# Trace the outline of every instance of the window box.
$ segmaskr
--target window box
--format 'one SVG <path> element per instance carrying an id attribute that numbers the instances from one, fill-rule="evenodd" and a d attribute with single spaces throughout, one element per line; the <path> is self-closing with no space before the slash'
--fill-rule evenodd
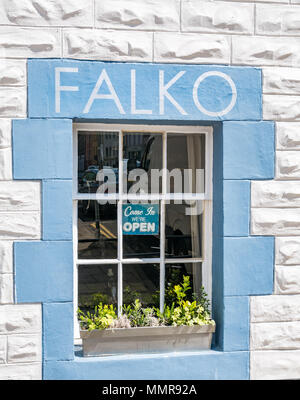
<path id="1" fill-rule="evenodd" d="M 179 351 L 204 350 L 209 350 L 211 346 L 212 335 L 215 331 L 215 323 L 208 325 L 178 326 L 171 326 L 124 328 L 120 328 L 86 331 L 88 330 L 81 330 L 80 335 L 82 339 L 84 356 L 102 356 L 133 353 L 149 353 Z"/>

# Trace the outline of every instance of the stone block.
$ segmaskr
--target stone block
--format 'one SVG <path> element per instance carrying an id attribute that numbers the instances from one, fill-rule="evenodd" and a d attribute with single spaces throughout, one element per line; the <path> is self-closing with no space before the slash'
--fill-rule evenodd
<path id="1" fill-rule="evenodd" d="M 34 28 L 16 27 L 0 26 L 0 54 L 2 57 L 19 58 L 28 58 L 61 57 L 61 52 L 60 33 L 58 28 Z"/>
<path id="2" fill-rule="evenodd" d="M 93 0 L 78 0 L 74 1 L 64 0 L 22 0 L 22 4 L 17 0 L 3 0 L 0 9 L 0 24 L 10 25 L 31 26 L 72 26 L 93 27 Z"/>
<path id="3" fill-rule="evenodd" d="M 171 31 L 180 30 L 180 0 L 173 0 L 165 2 L 162 2 L 158 0 L 144 0 L 142 3 L 138 0 L 119 0 L 115 1 L 104 0 L 95 3 L 95 23 L 99 28 L 118 29 L 150 30 Z"/>
<path id="4" fill-rule="evenodd" d="M 299 52 L 300 38 L 281 37 L 245 36 L 232 36 L 232 63 L 240 65 L 286 66 L 299 67 L 300 65 L 300 56 Z"/>
<path id="5" fill-rule="evenodd" d="M 275 266 L 275 277 L 274 294 L 300 294 L 300 266 Z"/>
<path id="6" fill-rule="evenodd" d="M 251 297 L 251 306 L 250 308 L 251 322 L 257 323 L 258 322 L 277 322 L 296 321 L 300 321 L 300 295 L 273 295 L 269 296 L 257 296 Z"/>
<path id="7" fill-rule="evenodd" d="M 251 181 L 251 206 L 264 208 L 265 207 L 288 207 L 286 208 L 300 207 L 300 181 L 277 181 L 274 180 L 270 181 Z"/>
<path id="8" fill-rule="evenodd" d="M 152 61 L 152 50 L 153 34 L 148 32 L 111 31 L 101 30 L 75 29 L 72 28 L 64 30 L 64 57 L 69 58 L 101 60 L 124 61 Z"/>
<path id="9" fill-rule="evenodd" d="M 216 2 L 191 0 L 186 0 L 182 2 L 182 31 L 193 32 L 224 33 L 252 34 L 254 30 L 254 8 L 252 4 L 232 3 L 225 3 L 220 1 Z"/>
<path id="10" fill-rule="evenodd" d="M 300 150 L 300 122 L 276 122 L 276 146 L 278 150 Z"/>
<path id="11" fill-rule="evenodd" d="M 300 238 L 294 237 L 276 237 L 276 256 L 275 260 L 276 264 L 281 265 L 300 265 L 300 254 L 299 250 L 300 246 Z"/>
<path id="12" fill-rule="evenodd" d="M 251 208 L 251 235 L 270 235 L 287 236 L 300 235 L 300 208 Z"/>
<path id="13" fill-rule="evenodd" d="M 28 335 L 22 335 L 24 334 L 16 335 L 9 335 L 7 343 L 7 357 L 8 363 L 36 362 L 42 362 L 41 333 L 40 334 Z"/>
<path id="14" fill-rule="evenodd" d="M 230 44 L 229 37 L 216 35 L 201 35 L 201 40 L 199 40 L 199 35 L 191 33 L 178 34 L 176 33 L 154 33 L 154 61 L 159 62 L 197 63 L 222 64 L 230 64 Z"/>

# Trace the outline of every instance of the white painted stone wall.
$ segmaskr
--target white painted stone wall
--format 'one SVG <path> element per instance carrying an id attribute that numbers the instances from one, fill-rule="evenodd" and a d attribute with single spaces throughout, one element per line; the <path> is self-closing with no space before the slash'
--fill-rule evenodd
<path id="1" fill-rule="evenodd" d="M 242 65 L 263 67 L 263 88 L 264 120 L 276 120 L 276 179 L 270 182 L 253 182 L 251 192 L 252 205 L 251 224 L 252 233 L 256 235 L 276 235 L 276 247 L 274 295 L 251 297 L 251 379 L 271 379 L 300 378 L 300 85 L 300 0 L 217 1 L 187 0 L 0 0 L 0 379 L 39 379 L 41 375 L 41 305 L 14 305 L 13 253 L 13 240 L 38 240 L 40 236 L 40 182 L 12 182 L 11 119 L 26 117 L 26 58 L 61 57 L 118 61 L 140 61 Z"/>

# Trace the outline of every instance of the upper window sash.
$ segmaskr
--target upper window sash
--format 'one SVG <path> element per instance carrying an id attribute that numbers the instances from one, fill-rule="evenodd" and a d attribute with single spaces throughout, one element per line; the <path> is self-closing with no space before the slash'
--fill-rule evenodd
<path id="1" fill-rule="evenodd" d="M 142 201 L 151 200 L 212 200 L 212 136 L 213 128 L 210 126 L 184 126 L 162 125 L 134 125 L 90 123 L 76 123 L 73 126 L 73 197 L 74 200 L 88 199 L 93 200 L 99 199 L 114 200 L 140 200 Z M 133 194 L 123 193 L 123 176 L 119 176 L 119 188 L 118 193 L 105 194 L 93 193 L 78 193 L 78 131 L 93 132 L 104 132 L 117 133 L 119 138 L 119 166 L 119 171 L 123 171 L 123 135 L 129 133 L 134 135 L 134 133 L 161 133 L 163 136 L 163 164 L 162 193 L 150 194 Z M 166 162 L 167 158 L 166 137 L 167 133 L 189 134 L 205 134 L 205 193 L 166 193 Z"/>

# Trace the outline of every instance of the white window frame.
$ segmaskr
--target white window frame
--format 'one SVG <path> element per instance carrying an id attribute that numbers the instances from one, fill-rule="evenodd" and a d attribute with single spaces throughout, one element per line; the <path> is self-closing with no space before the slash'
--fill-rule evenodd
<path id="1" fill-rule="evenodd" d="M 213 146 L 213 128 L 209 126 L 169 125 L 151 125 L 87 123 L 73 123 L 73 249 L 74 271 L 73 285 L 74 305 L 74 337 L 79 339 L 79 324 L 77 319 L 78 299 L 78 265 L 116 264 L 118 268 L 118 309 L 120 313 L 123 301 L 123 264 L 133 264 L 160 263 L 160 301 L 161 309 L 164 302 L 165 274 L 165 263 L 174 263 L 174 259 L 166 260 L 164 252 L 165 246 L 165 201 L 178 199 L 189 200 L 200 200 L 204 201 L 203 223 L 202 252 L 201 258 L 176 258 L 176 263 L 202 263 L 202 282 L 211 304 L 212 292 L 212 193 L 213 188 L 212 181 Z M 123 175 L 119 173 L 119 193 L 110 195 L 104 194 L 103 198 L 110 200 L 117 200 L 118 252 L 116 259 L 78 259 L 78 230 L 77 225 L 78 211 L 77 204 L 80 199 L 95 200 L 100 198 L 99 193 L 78 193 L 78 131 L 110 132 L 119 134 L 119 171 L 123 171 L 122 151 L 123 147 L 123 134 L 146 133 L 162 133 L 163 161 L 162 188 L 162 194 L 149 195 L 129 194 L 123 193 Z M 205 192 L 197 194 L 191 193 L 178 194 L 166 193 L 167 176 L 166 172 L 167 150 L 167 133 L 190 134 L 205 134 Z M 122 221 L 122 202 L 130 200 L 152 200 L 160 200 L 160 258 L 121 258 L 123 242 Z"/>

